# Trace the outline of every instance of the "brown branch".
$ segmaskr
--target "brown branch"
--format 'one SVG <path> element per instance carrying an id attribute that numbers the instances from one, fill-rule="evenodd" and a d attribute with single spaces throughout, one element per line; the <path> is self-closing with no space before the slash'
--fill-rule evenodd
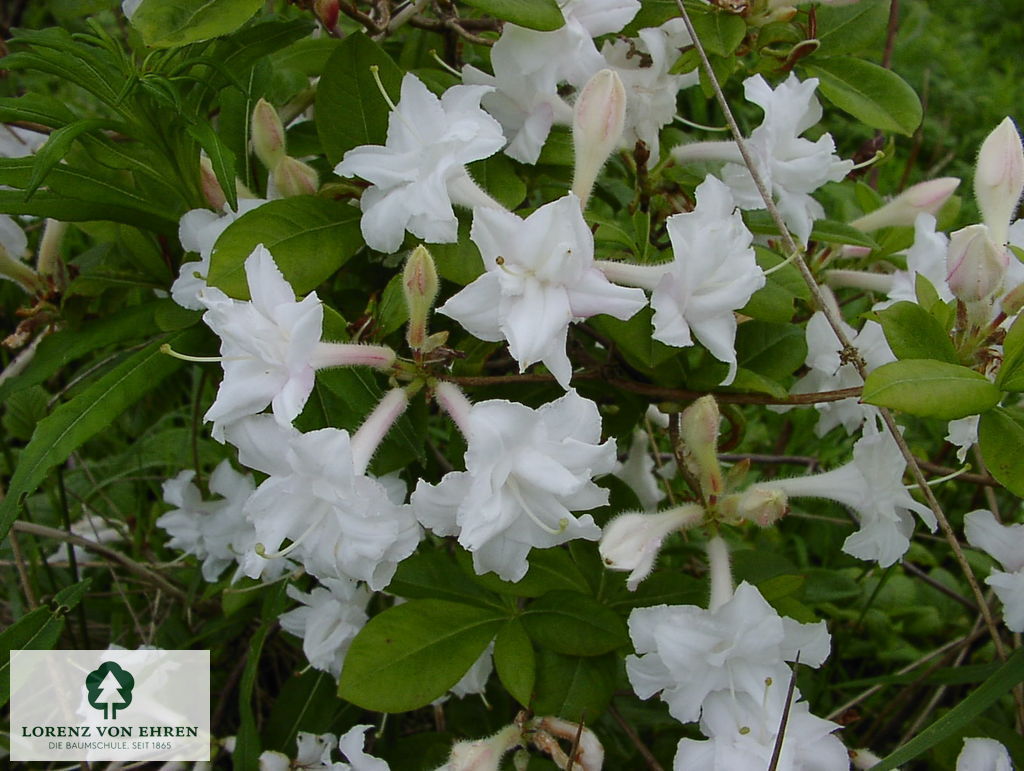
<path id="1" fill-rule="evenodd" d="M 614 705 L 610 705 L 608 711 L 611 716 L 627 735 L 642 757 L 649 771 L 665 771 L 659 763 L 650 750 L 642 741 L 636 731 L 624 718 Z"/>

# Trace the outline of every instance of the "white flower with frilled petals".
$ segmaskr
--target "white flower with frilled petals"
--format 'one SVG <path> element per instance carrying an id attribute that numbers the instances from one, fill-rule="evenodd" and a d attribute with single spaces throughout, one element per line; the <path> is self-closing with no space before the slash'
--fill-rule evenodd
<path id="1" fill-rule="evenodd" d="M 201 299 L 207 309 L 203 320 L 221 339 L 224 375 L 216 399 L 204 417 L 213 423 L 213 437 L 223 440 L 225 426 L 272 405 L 275 418 L 283 425 L 288 425 L 301 411 L 313 387 L 315 376 L 313 357 L 321 339 L 323 308 L 315 292 L 297 302 L 293 290 L 277 267 L 269 251 L 260 244 L 246 260 L 245 269 L 252 301 L 233 300 L 218 288 L 208 287 L 201 292 Z"/>
<path id="2" fill-rule="evenodd" d="M 406 74 L 402 82 L 400 101 L 391 113 L 385 146 L 365 145 L 348 151 L 334 171 L 341 176 L 358 176 L 373 184 L 361 197 L 361 229 L 367 244 L 378 251 L 392 253 L 399 250 L 406 230 L 429 243 L 456 242 L 458 224 L 451 204 L 473 205 L 488 199 L 468 175 L 463 165 L 491 156 L 503 147 L 505 141 L 500 124 L 480 108 L 480 99 L 491 91 L 491 87 L 462 85 L 449 88 L 440 99 L 432 94 L 415 75 Z"/>
<path id="3" fill-rule="evenodd" d="M 399 561 L 413 553 L 419 540 L 420 530 L 409 506 L 393 501 L 383 483 L 362 473 L 371 453 L 345 431 L 331 427 L 303 434 L 289 426 L 283 427 L 268 416 L 255 416 L 227 427 L 227 440 L 239 448 L 240 462 L 269 475 L 249 499 L 244 510 L 256 529 L 256 536 L 264 554 L 272 557 L 290 554 L 318 579 L 343 578 L 366 581 L 373 590 L 383 589 L 391 579 Z M 287 538 L 292 543 L 275 555 Z"/>
<path id="4" fill-rule="evenodd" d="M 295 768 L 330 771 L 390 771 L 390 766 L 386 761 L 368 755 L 364 750 L 366 732 L 374 728 L 370 725 L 356 725 L 338 739 L 333 733 L 317 734 L 301 731 L 297 735 L 297 754 L 293 762 L 282 753 L 269 750 L 263 752 L 259 758 L 259 771 L 289 771 Z M 332 756 L 336 747 L 349 763 L 333 761 Z"/>
<path id="5" fill-rule="evenodd" d="M 660 692 L 673 717 L 682 722 L 696 721 L 709 694 L 721 690 L 748 695 L 759 703 L 763 699 L 766 677 L 777 683 L 789 683 L 790 671 L 784 662 L 799 659 L 801 664 L 817 667 L 828 657 L 830 638 L 823 622 L 804 624 L 779 616 L 753 585 L 742 582 L 729 601 L 713 611 L 694 606 L 660 606 L 633 609 L 628 620 L 630 634 L 637 654 L 626 657 L 626 670 L 632 687 L 640 698 L 646 699 Z"/>
<path id="6" fill-rule="evenodd" d="M 936 526 L 935 515 L 927 506 L 913 499 L 902 481 L 906 463 L 896 443 L 887 432 L 877 431 L 863 435 L 854 445 L 852 462 L 834 470 L 810 476 L 774 480 L 755 487 L 782 491 L 789 497 L 819 497 L 839 502 L 854 511 L 861 528 L 846 539 L 842 550 L 862 560 L 874 560 L 884 568 L 896 562 L 909 549 L 909 539 L 914 527 L 912 512 L 917 514 L 932 531 Z"/>
<path id="7" fill-rule="evenodd" d="M 480 250 L 487 271 L 444 304 L 438 311 L 455 319 L 474 336 L 487 341 L 508 340 L 510 354 L 519 362 L 521 371 L 538 360 L 544 363 L 563 387 L 568 388 L 573 369 L 565 349 L 569 323 L 603 313 L 625 320 L 645 306 L 644 292 L 611 284 L 594 264 L 592 235 L 583 218 L 578 198 L 572 194 L 541 207 L 524 220 L 509 212 L 491 209 L 475 209 L 471 237 Z"/>
<path id="8" fill-rule="evenodd" d="M 172 298 L 178 304 L 191 310 L 202 310 L 206 307 L 200 299 L 201 293 L 206 289 L 211 257 L 217 239 L 238 218 L 267 202 L 262 199 L 240 199 L 238 203 L 238 211 L 233 211 L 226 205 L 220 214 L 207 209 L 195 209 L 185 213 L 179 223 L 179 241 L 186 252 L 198 253 L 200 260 L 182 263 L 178 277 L 173 283 L 170 290 Z"/>
<path id="9" fill-rule="evenodd" d="M 365 610 L 371 596 L 370 592 L 353 581 L 340 578 L 334 579 L 328 578 L 323 580 L 323 585 L 312 589 L 309 593 L 302 592 L 293 585 L 289 585 L 286 589 L 288 596 L 300 602 L 300 606 L 279 616 L 281 627 L 286 631 L 303 639 L 303 653 L 314 668 L 327 672 L 337 678 L 340 674 L 345 655 L 353 639 L 365 624 L 368 618 Z"/>
<path id="10" fill-rule="evenodd" d="M 995 739 L 985 738 L 969 738 L 965 737 L 963 749 L 957 758 L 956 771 L 1012 771 L 1013 767 L 1007 748 Z"/>
<path id="11" fill-rule="evenodd" d="M 578 537 L 596 541 L 601 532 L 589 514 L 576 518 L 571 512 L 592 509 L 607 503 L 609 493 L 592 482 L 592 476 L 609 472 L 615 463 L 615 448 L 611 440 L 600 444 L 601 420 L 595 404 L 571 390 L 562 397 L 535 410 L 521 404 L 500 400 L 480 402 L 467 409 L 468 415 L 453 416 L 467 437 L 466 470 L 448 473 L 437 486 L 420 481 L 411 499 L 419 521 L 439 535 L 457 535 L 460 544 L 473 553 L 475 571 L 480 574 L 490 571 L 509 581 L 517 581 L 527 573 L 527 555 L 532 548 L 548 548 Z"/>
<path id="12" fill-rule="evenodd" d="M 1024 633 L 1024 524 L 1003 525 L 996 520 L 991 511 L 977 510 L 965 515 L 965 535 L 971 545 L 983 550 L 1000 563 L 1005 570 L 992 570 L 986 581 L 992 588 L 1004 606 L 1004 621 L 1011 631 Z"/>

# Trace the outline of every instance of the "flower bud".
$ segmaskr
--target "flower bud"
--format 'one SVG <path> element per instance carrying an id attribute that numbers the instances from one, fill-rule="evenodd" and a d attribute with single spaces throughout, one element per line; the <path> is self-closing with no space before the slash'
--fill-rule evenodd
<path id="1" fill-rule="evenodd" d="M 498 771 L 502 757 L 510 750 L 521 743 L 522 738 L 521 729 L 516 723 L 506 727 L 490 738 L 471 741 L 457 742 L 453 747 L 447 764 L 441 768 L 445 771 Z"/>
<path id="2" fill-rule="evenodd" d="M 402 286 L 404 296 L 409 312 L 409 320 L 407 330 L 407 342 L 412 350 L 421 350 L 426 342 L 428 319 L 438 292 L 439 284 L 435 263 L 429 251 L 421 244 L 410 255 L 404 268 Z"/>
<path id="3" fill-rule="evenodd" d="M 712 395 L 706 395 L 695 401 L 680 415 L 680 435 L 684 443 L 688 468 L 699 480 L 702 492 L 706 498 L 716 497 L 722 493 L 724 487 L 721 469 L 717 457 L 717 443 L 720 415 L 717 403 Z"/>
<path id="4" fill-rule="evenodd" d="M 923 213 L 935 215 L 960 184 L 960 180 L 952 177 L 943 177 L 914 185 L 881 207 L 851 222 L 852 226 L 864 232 L 871 232 L 885 227 L 904 226 L 913 226 L 917 215 Z"/>
<path id="5" fill-rule="evenodd" d="M 1017 209 L 1024 186 L 1024 151 L 1018 131 L 1012 120 L 1007 116 L 984 141 L 980 150 L 976 166 L 974 183 L 976 200 L 982 215 L 982 221 L 989 228 L 991 240 L 998 245 L 1007 243 L 1009 222 Z"/>
<path id="6" fill-rule="evenodd" d="M 274 170 L 285 156 L 286 141 L 284 127 L 274 107 L 262 97 L 257 103 L 254 109 L 252 119 L 252 148 L 263 165 L 269 170 Z"/>
<path id="7" fill-rule="evenodd" d="M 222 211 L 226 201 L 226 197 L 213 169 L 211 160 L 203 153 L 199 160 L 200 182 L 201 192 L 211 208 L 218 212 Z"/>
<path id="8" fill-rule="evenodd" d="M 788 500 L 786 493 L 779 489 L 766 486 L 754 485 L 743 492 L 729 496 L 721 503 L 720 508 L 724 514 L 735 520 L 745 520 L 763 527 L 771 526 L 789 511 Z"/>
<path id="9" fill-rule="evenodd" d="M 285 198 L 303 195 L 315 195 L 319 188 L 319 176 L 315 169 L 303 162 L 285 155 L 271 171 L 271 185 L 277 198 Z"/>
<path id="10" fill-rule="evenodd" d="M 985 225 L 970 225 L 951 234 L 947 255 L 948 283 L 950 289 L 957 298 L 968 304 L 986 300 L 999 290 L 1009 264 L 1009 253 L 1004 247 L 998 246 L 993 242 Z"/>
<path id="11" fill-rule="evenodd" d="M 573 138 L 575 154 L 575 171 L 572 191 L 580 198 L 581 206 L 585 206 L 600 170 L 621 139 L 625 122 L 626 96 L 623 84 L 617 73 L 610 69 L 603 69 L 593 76 L 583 88 L 574 106 L 573 129 Z"/>
<path id="12" fill-rule="evenodd" d="M 704 517 L 704 508 L 696 504 L 688 504 L 656 514 L 629 512 L 618 515 L 605 526 L 599 546 L 599 552 L 606 567 L 613 570 L 631 571 L 627 581 L 627 588 L 632 592 L 650 574 L 664 538 L 673 532 L 685 529 L 699 523 Z"/>
<path id="13" fill-rule="evenodd" d="M 334 30 L 337 24 L 339 16 L 339 0 L 314 0 L 314 12 L 318 18 L 327 30 Z"/>

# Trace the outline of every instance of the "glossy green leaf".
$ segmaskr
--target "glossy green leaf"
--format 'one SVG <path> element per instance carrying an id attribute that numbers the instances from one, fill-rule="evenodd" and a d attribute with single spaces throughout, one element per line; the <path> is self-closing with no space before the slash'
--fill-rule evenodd
<path id="1" fill-rule="evenodd" d="M 9 625 L 0 634 L 0 707 L 4 706 L 10 698 L 11 677 L 10 666 L 10 651 L 15 650 L 51 650 L 56 644 L 64 627 L 66 614 L 79 603 L 91 584 L 92 578 L 85 579 L 58 592 L 48 606 L 37 607 Z"/>
<path id="2" fill-rule="evenodd" d="M 962 366 L 929 359 L 905 359 L 884 365 L 869 374 L 863 390 L 862 400 L 869 404 L 900 410 L 913 415 L 950 420 L 984 412 L 997 405 L 1001 392 L 981 374 Z"/>
<path id="3" fill-rule="evenodd" d="M 880 42 L 884 36 L 888 21 L 890 0 L 861 0 L 855 4 L 835 7 L 823 5 L 816 10 L 817 38 L 821 44 L 815 56 L 833 56 L 857 53 Z"/>
<path id="4" fill-rule="evenodd" d="M 908 762 L 966 726 L 1017 684 L 1024 681 L 1024 651 L 1017 649 L 1000 668 L 955 706 L 914 737 L 873 767 L 871 771 L 889 771 Z"/>
<path id="5" fill-rule="evenodd" d="M 929 312 L 916 303 L 901 301 L 879 311 L 876 315 L 891 349 L 898 359 L 934 359 L 956 365 L 958 361 L 956 350 L 948 335 Z"/>
<path id="6" fill-rule="evenodd" d="M 370 68 L 376 65 L 381 82 L 393 102 L 398 103 L 402 72 L 384 51 L 364 34 L 354 33 L 345 38 L 328 60 L 317 89 L 316 108 L 316 128 L 329 163 L 338 164 L 346 151 L 361 145 L 383 145 L 386 137 L 390 109 L 379 89 Z"/>
<path id="7" fill-rule="evenodd" d="M 536 668 L 536 656 L 531 641 L 519 619 L 511 619 L 502 628 L 495 641 L 494 656 L 495 669 L 502 684 L 515 699 L 525 707 L 529 706 L 535 682 Z"/>
<path id="8" fill-rule="evenodd" d="M 1005 391 L 1017 392 L 1024 391 L 1024 315 L 1020 315 L 1010 328 L 1005 337 L 1003 348 L 1003 361 L 995 381 L 997 387 Z"/>
<path id="9" fill-rule="evenodd" d="M 6 496 L 0 504 L 0 539 L 6 534 L 25 497 L 35 491 L 52 468 L 65 460 L 71 453 L 96 434 L 108 428 L 113 420 L 161 382 L 165 378 L 182 366 L 183 362 L 160 352 L 160 345 L 167 342 L 177 349 L 188 350 L 200 345 L 201 337 L 196 330 L 188 330 L 173 336 L 162 336 L 109 370 L 104 376 L 53 411 L 48 417 L 39 422 L 31 440 L 21 453 L 18 465 L 10 481 Z"/>
<path id="10" fill-rule="evenodd" d="M 519 26 L 541 31 L 551 31 L 564 26 L 564 19 L 556 0 L 465 0 L 466 4 L 504 21 L 510 22 Z"/>
<path id="11" fill-rule="evenodd" d="M 46 142 L 35 154 L 35 162 L 31 176 L 25 188 L 25 196 L 27 201 L 42 184 L 50 170 L 63 160 L 71 148 L 74 141 L 83 134 L 103 128 L 118 128 L 118 124 L 102 119 L 88 119 L 74 122 L 52 132 Z"/>
<path id="12" fill-rule="evenodd" d="M 258 244 L 262 244 L 271 252 L 277 265 L 298 295 L 302 295 L 314 289 L 343 265 L 363 244 L 359 226 L 360 210 L 340 202 L 313 196 L 301 196 L 272 201 L 240 217 L 225 230 L 215 244 L 208 281 L 233 297 L 248 300 L 249 292 L 243 264 Z"/>
<path id="13" fill-rule="evenodd" d="M 434 599 L 422 599 L 393 607 L 372 618 L 354 639 L 346 656 L 338 688 L 338 696 L 366 709 L 383 712 L 403 712 L 422 707 L 442 695 L 465 674 L 505 623 L 505 618 L 484 608 Z"/>
<path id="14" fill-rule="evenodd" d="M 581 656 L 594 656 L 603 654 L 628 644 L 629 640 L 625 621 L 621 616 L 589 595 L 570 591 L 554 591 L 543 595 L 530 604 L 520 618 L 528 634 L 539 646 L 563 654 Z"/>
<path id="15" fill-rule="evenodd" d="M 558 716 L 574 722 L 593 724 L 605 710 L 614 692 L 617 660 L 614 654 L 595 657 L 571 657 L 543 649 L 538 652 L 537 663 L 537 674 L 533 707 L 536 714 Z"/>
<path id="16" fill-rule="evenodd" d="M 263 4 L 261 0 L 143 0 L 133 15 L 130 23 L 142 34 L 146 45 L 159 48 L 174 48 L 229 34 L 239 28 L 255 14 Z"/>
<path id="17" fill-rule="evenodd" d="M 501 153 L 469 165 L 468 170 L 475 181 L 496 200 L 511 210 L 516 208 L 525 199 L 527 192 L 526 185 L 516 173 L 515 165 L 509 157 Z"/>
<path id="18" fill-rule="evenodd" d="M 811 232 L 810 239 L 819 242 L 853 245 L 873 249 L 878 247 L 878 243 L 869 235 L 844 223 L 830 220 L 815 220 Z M 758 210 L 744 212 L 743 220 L 752 233 L 759 235 L 778 235 L 778 230 L 768 211 Z"/>
<path id="19" fill-rule="evenodd" d="M 798 326 L 787 324 L 776 324 L 757 321 L 750 321 L 739 326 L 736 339 L 737 363 L 741 367 L 776 381 L 782 381 L 798 369 L 803 364 L 807 351 L 804 332 Z"/>
<path id="20" fill-rule="evenodd" d="M 75 116 L 64 103 L 52 97 L 39 94 L 29 93 L 19 97 L 6 97 L 0 98 L 0 121 L 5 122 L 25 121 L 37 123 L 54 128 L 58 128 L 75 120 Z"/>
<path id="21" fill-rule="evenodd" d="M 704 12 L 694 12 L 690 14 L 692 23 L 699 39 L 709 54 L 725 57 L 731 55 L 745 38 L 747 26 L 743 18 L 737 15 L 715 9 Z"/>
<path id="22" fill-rule="evenodd" d="M 1024 497 L 1024 417 L 1020 412 L 998 407 L 981 416 L 978 433 L 979 437 L 979 445 L 985 464 L 992 476 L 1017 496 Z"/>
<path id="23" fill-rule="evenodd" d="M 498 597 L 467 577 L 463 570 L 449 554 L 443 551 L 426 550 L 407 558 L 399 564 L 393 579 L 387 588 L 388 592 L 410 599 L 426 599 L 433 598 L 468 604 L 487 606 L 500 606 Z"/>
<path id="24" fill-rule="evenodd" d="M 493 573 L 476 574 L 472 566 L 472 559 L 468 552 L 460 549 L 456 553 L 464 571 L 483 587 L 498 593 L 521 597 L 538 597 L 554 590 L 567 590 L 579 592 L 589 592 L 589 585 L 570 555 L 564 548 L 550 548 L 548 549 L 533 549 L 528 556 L 529 569 L 526 575 L 516 583 L 501 580 Z"/>
<path id="25" fill-rule="evenodd" d="M 845 56 L 808 61 L 804 66 L 809 76 L 820 78 L 819 90 L 829 101 L 870 127 L 911 136 L 921 122 L 922 110 L 920 100 L 912 88 L 896 73 L 865 60 Z"/>

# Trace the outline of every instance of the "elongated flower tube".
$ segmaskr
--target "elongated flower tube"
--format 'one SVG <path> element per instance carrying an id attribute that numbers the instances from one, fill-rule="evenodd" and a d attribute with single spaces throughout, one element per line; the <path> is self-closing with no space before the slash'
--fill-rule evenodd
<path id="1" fill-rule="evenodd" d="M 704 517 L 704 509 L 698 504 L 686 504 L 658 513 L 629 512 L 618 515 L 605 526 L 599 546 L 599 552 L 606 567 L 618 571 L 631 571 L 627 579 L 627 588 L 634 592 L 639 584 L 650 575 L 664 539 L 672 533 L 683 530 L 699 523 Z"/>

